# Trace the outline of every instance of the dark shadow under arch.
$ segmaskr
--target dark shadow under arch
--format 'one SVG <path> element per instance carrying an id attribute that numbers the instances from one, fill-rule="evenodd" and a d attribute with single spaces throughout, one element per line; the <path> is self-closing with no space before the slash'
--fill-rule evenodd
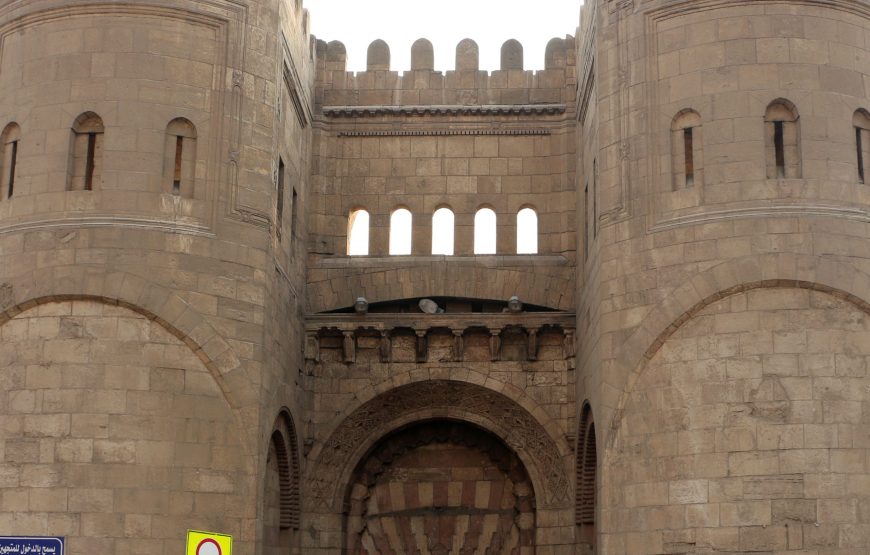
<path id="1" fill-rule="evenodd" d="M 525 547 L 534 546 L 535 496 L 526 469 L 515 453 L 495 434 L 477 425 L 454 419 L 444 418 L 414 422 L 398 428 L 382 437 L 358 462 L 344 496 L 344 553 L 364 553 L 363 535 L 381 535 L 382 531 L 376 523 L 385 516 L 400 529 L 422 526 L 429 532 L 428 541 L 436 543 L 432 553 L 451 552 L 458 547 L 457 542 L 501 553 L 512 540 Z M 465 476 L 462 496 L 450 498 L 448 487 L 452 480 L 448 472 L 469 462 L 465 458 L 444 457 L 445 452 L 438 449 L 447 449 L 446 454 L 464 451 L 480 455 L 487 461 L 475 460 L 471 464 L 482 464 L 480 480 L 483 486 L 507 487 L 511 495 L 490 496 L 483 506 L 469 493 L 475 485 L 482 486 L 471 477 Z M 463 521 L 483 520 L 485 513 L 499 519 L 498 529 L 491 535 L 464 536 Z M 403 483 L 402 494 L 419 504 L 408 507 L 404 498 L 396 500 L 385 491 L 384 483 L 395 482 Z M 413 472 L 421 464 L 430 465 L 440 472 Z M 412 494 L 432 490 L 431 500 Z M 406 540 L 414 534 L 401 534 Z M 411 546 L 399 546 L 409 551 Z"/>

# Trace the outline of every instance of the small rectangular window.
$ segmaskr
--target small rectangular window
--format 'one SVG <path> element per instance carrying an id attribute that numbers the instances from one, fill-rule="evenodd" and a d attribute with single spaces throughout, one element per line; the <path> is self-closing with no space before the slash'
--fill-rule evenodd
<path id="1" fill-rule="evenodd" d="M 863 139 L 863 131 L 860 127 L 856 127 L 856 135 L 857 157 L 859 183 L 864 184 L 865 182 L 864 150 Z"/>
<path id="2" fill-rule="evenodd" d="M 785 177 L 785 166 L 784 143 L 784 121 L 774 121 L 774 144 L 775 152 L 776 174 L 779 179 Z"/>
<path id="3" fill-rule="evenodd" d="M 693 128 L 686 128 L 684 131 L 684 148 L 685 170 L 685 186 L 690 187 L 694 185 L 694 157 L 693 152 L 694 148 L 693 141 Z"/>
<path id="4" fill-rule="evenodd" d="M 283 222 L 284 196 L 285 167 L 283 159 L 279 158 L 277 182 L 276 219 L 276 232 L 279 239 L 281 238 L 281 234 Z"/>

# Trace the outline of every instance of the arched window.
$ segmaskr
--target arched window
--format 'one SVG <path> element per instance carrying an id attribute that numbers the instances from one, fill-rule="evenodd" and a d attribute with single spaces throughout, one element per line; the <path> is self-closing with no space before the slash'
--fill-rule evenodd
<path id="1" fill-rule="evenodd" d="M 855 132 L 856 144 L 857 164 L 858 182 L 862 184 L 867 183 L 867 176 L 868 164 L 870 164 L 870 112 L 863 109 L 858 109 L 853 116 L 853 124 Z"/>
<path id="2" fill-rule="evenodd" d="M 767 173 L 767 179 L 788 178 L 801 178 L 799 117 L 796 107 L 790 101 L 783 99 L 777 99 L 768 106 L 765 117 L 765 138 Z"/>
<path id="3" fill-rule="evenodd" d="M 5 193 L 5 198 L 11 198 L 14 193 L 17 161 L 19 147 L 20 133 L 20 127 L 15 123 L 9 123 L 5 128 L 0 136 L 0 147 L 2 150 L 0 161 L 0 194 Z"/>
<path id="4" fill-rule="evenodd" d="M 196 148 L 197 132 L 193 123 L 184 118 L 176 118 L 169 123 L 166 130 L 164 166 L 164 190 L 173 194 L 189 198 L 193 197 L 196 159 Z"/>
<path id="5" fill-rule="evenodd" d="M 496 254 L 497 250 L 497 240 L 496 233 L 497 223 L 496 214 L 491 208 L 482 208 L 477 211 L 474 220 L 474 254 Z"/>
<path id="6" fill-rule="evenodd" d="M 102 158 L 104 127 L 102 119 L 96 114 L 92 112 L 85 112 L 76 118 L 72 127 L 72 147 L 68 189 L 73 190 L 91 190 L 100 183 L 102 168 Z"/>
<path id="7" fill-rule="evenodd" d="M 692 109 L 686 109 L 677 114 L 672 122 L 672 170 L 674 182 L 674 191 L 703 184 L 703 156 L 702 123 L 700 115 Z"/>
<path id="8" fill-rule="evenodd" d="M 538 226 L 537 215 L 534 209 L 527 207 L 520 210 L 517 214 L 517 254 L 537 254 L 538 250 Z"/>
<path id="9" fill-rule="evenodd" d="M 578 431 L 578 438 L 576 454 L 576 495 L 575 518 L 578 529 L 578 537 L 581 544 L 589 547 L 590 552 L 594 553 L 595 540 L 596 492 L 597 464 L 597 451 L 594 421 L 590 405 L 584 404 Z"/>
<path id="10" fill-rule="evenodd" d="M 400 208 L 393 211 L 391 215 L 390 224 L 389 255 L 410 255 L 412 251 L 412 215 L 410 211 L 404 208 Z"/>
<path id="11" fill-rule="evenodd" d="M 365 256 L 369 254 L 369 235 L 370 217 L 368 212 L 363 209 L 358 209 L 350 212 L 348 220 L 348 229 L 347 252 L 348 256 Z"/>
<path id="12" fill-rule="evenodd" d="M 432 255 L 454 255 L 454 215 L 453 211 L 443 206 L 434 212 L 432 220 Z"/>

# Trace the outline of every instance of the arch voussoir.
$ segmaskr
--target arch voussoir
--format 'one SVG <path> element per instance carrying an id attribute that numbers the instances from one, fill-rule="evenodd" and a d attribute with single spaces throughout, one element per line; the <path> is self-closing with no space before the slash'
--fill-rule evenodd
<path id="1" fill-rule="evenodd" d="M 500 437 L 514 450 L 526 466 L 534 484 L 542 508 L 558 509 L 570 506 L 572 483 L 568 470 L 570 450 L 563 437 L 555 436 L 550 431 L 559 429 L 548 416 L 543 422 L 540 418 L 545 412 L 528 399 L 515 400 L 504 393 L 477 384 L 447 380 L 425 380 L 392 387 L 388 380 L 370 388 L 375 395 L 366 394 L 357 398 L 369 400 L 357 404 L 343 415 L 338 424 L 326 438 L 312 449 L 306 486 L 305 501 L 315 513 L 340 511 L 345 488 L 355 465 L 380 438 L 408 423 L 435 418 L 445 418 L 466 421 L 479 425 Z"/>

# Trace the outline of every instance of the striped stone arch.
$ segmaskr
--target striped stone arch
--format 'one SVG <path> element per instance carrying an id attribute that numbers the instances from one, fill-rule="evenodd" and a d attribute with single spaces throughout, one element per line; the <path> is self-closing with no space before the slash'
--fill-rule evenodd
<path id="1" fill-rule="evenodd" d="M 383 436 L 410 423 L 441 418 L 468 422 L 477 425 L 501 438 L 520 458 L 528 470 L 536 491 L 539 506 L 546 508 L 570 507 L 572 481 L 566 465 L 570 460 L 570 451 L 563 439 L 553 436 L 559 425 L 550 420 L 542 423 L 537 415 L 545 413 L 535 410 L 529 411 L 522 403 L 481 385 L 450 380 L 425 380 L 395 387 L 375 396 L 348 412 L 325 440 L 314 448 L 309 456 L 309 469 L 306 473 L 304 493 L 306 512 L 339 511 L 343 502 L 344 489 L 356 464 Z"/>

